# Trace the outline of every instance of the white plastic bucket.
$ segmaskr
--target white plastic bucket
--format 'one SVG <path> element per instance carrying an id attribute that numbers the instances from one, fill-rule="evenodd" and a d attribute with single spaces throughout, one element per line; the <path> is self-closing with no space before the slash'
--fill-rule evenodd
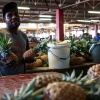
<path id="1" fill-rule="evenodd" d="M 48 54 L 49 68 L 52 69 L 61 69 L 70 67 L 70 43 L 66 43 L 68 44 L 48 44 L 48 47 L 50 47 L 49 51 L 48 49 Z"/>

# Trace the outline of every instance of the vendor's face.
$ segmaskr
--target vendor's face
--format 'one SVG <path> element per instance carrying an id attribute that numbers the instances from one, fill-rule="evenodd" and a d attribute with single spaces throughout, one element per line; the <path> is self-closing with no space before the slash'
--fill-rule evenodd
<path id="1" fill-rule="evenodd" d="M 20 23 L 20 20 L 18 12 L 16 9 L 11 9 L 5 14 L 4 19 L 3 19 L 7 26 L 7 28 L 11 29 L 15 29 L 19 27 Z"/>

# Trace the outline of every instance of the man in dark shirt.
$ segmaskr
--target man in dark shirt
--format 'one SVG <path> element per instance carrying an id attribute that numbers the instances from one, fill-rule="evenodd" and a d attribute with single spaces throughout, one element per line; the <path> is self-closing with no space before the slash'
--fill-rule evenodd
<path id="1" fill-rule="evenodd" d="M 2 11 L 3 17 L 3 21 L 5 22 L 6 26 L 6 28 L 2 30 L 1 29 L 0 35 L 1 35 L 5 34 L 8 41 L 11 37 L 12 41 L 12 43 L 11 52 L 12 52 L 17 55 L 17 56 L 19 60 L 18 64 L 13 67 L 11 63 L 9 67 L 7 63 L 5 59 L 5 61 L 1 61 L 2 60 L 0 57 L 0 60 L 2 63 L 0 63 L 0 76 L 11 75 L 21 74 L 25 73 L 25 63 L 23 59 L 23 55 L 25 51 L 29 49 L 28 39 L 26 34 L 18 30 L 18 28 L 20 24 L 20 18 L 18 12 L 17 4 L 15 2 L 11 2 L 7 4 L 3 7 Z"/>

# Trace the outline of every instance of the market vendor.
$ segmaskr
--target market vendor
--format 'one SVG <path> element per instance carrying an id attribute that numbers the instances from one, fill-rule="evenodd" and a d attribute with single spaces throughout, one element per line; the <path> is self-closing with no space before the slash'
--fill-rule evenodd
<path id="1" fill-rule="evenodd" d="M 26 34 L 21 31 L 18 30 L 18 28 L 20 25 L 20 17 L 19 17 L 17 4 L 14 2 L 9 2 L 8 4 L 4 5 L 3 10 L 2 8 L 3 20 L 5 22 L 6 26 L 6 28 L 2 30 L 1 29 L 0 36 L 3 35 L 1 36 L 6 36 L 6 38 L 8 41 L 11 37 L 12 41 L 11 52 L 12 52 L 18 57 L 18 61 L 16 65 L 15 62 L 15 60 L 13 59 L 10 59 L 4 58 L 2 54 L 3 54 L 3 50 L 3 48 L 0 49 L 1 50 L 0 53 L 0 76 L 12 75 L 21 74 L 25 73 L 25 63 L 23 59 L 23 55 L 25 51 L 29 49 L 28 39 Z M 4 42 L 0 40 L 0 46 L 1 48 L 1 43 Z M 7 49 L 6 47 L 5 49 Z M 12 57 L 14 58 L 14 56 Z M 11 58 L 10 56 L 9 58 Z"/>

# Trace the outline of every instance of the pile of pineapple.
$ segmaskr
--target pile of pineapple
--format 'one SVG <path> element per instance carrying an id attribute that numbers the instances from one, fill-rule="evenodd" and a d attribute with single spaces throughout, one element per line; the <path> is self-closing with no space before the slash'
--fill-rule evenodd
<path id="1" fill-rule="evenodd" d="M 22 86 L 19 91 L 16 90 L 14 94 L 15 95 L 9 96 L 11 95 L 7 94 L 4 96 L 4 100 L 100 100 L 100 81 L 97 81 L 95 78 L 91 80 L 92 79 L 89 79 L 88 75 L 84 76 L 83 77 L 83 72 L 81 72 L 81 74 L 77 77 L 76 78 L 75 71 L 74 69 L 72 73 L 71 74 L 71 75 L 67 72 L 63 74 L 60 73 L 50 74 L 39 75 L 31 80 L 27 86 L 25 87 L 23 83 Z"/>
<path id="2" fill-rule="evenodd" d="M 42 42 L 37 44 L 35 47 L 31 48 L 25 52 L 23 56 L 24 60 L 28 62 L 27 64 L 26 62 L 26 67 L 27 69 L 31 69 L 35 67 L 42 67 L 46 66 L 47 68 L 48 64 L 48 54 L 47 56 L 48 49 L 47 45 L 48 41 L 46 40 L 42 41 Z M 32 61 L 34 62 L 31 62 Z"/>
<path id="3" fill-rule="evenodd" d="M 38 54 L 37 52 L 35 57 L 33 56 L 34 57 L 34 61 L 31 63 L 26 63 L 26 67 L 27 69 L 31 69 L 37 67 L 47 67 L 48 65 L 48 55 L 44 53 L 42 52 L 44 51 L 39 51 Z M 28 55 L 29 55 L 29 54 L 28 53 Z M 32 54 L 31 53 L 31 55 L 32 55 Z"/>

